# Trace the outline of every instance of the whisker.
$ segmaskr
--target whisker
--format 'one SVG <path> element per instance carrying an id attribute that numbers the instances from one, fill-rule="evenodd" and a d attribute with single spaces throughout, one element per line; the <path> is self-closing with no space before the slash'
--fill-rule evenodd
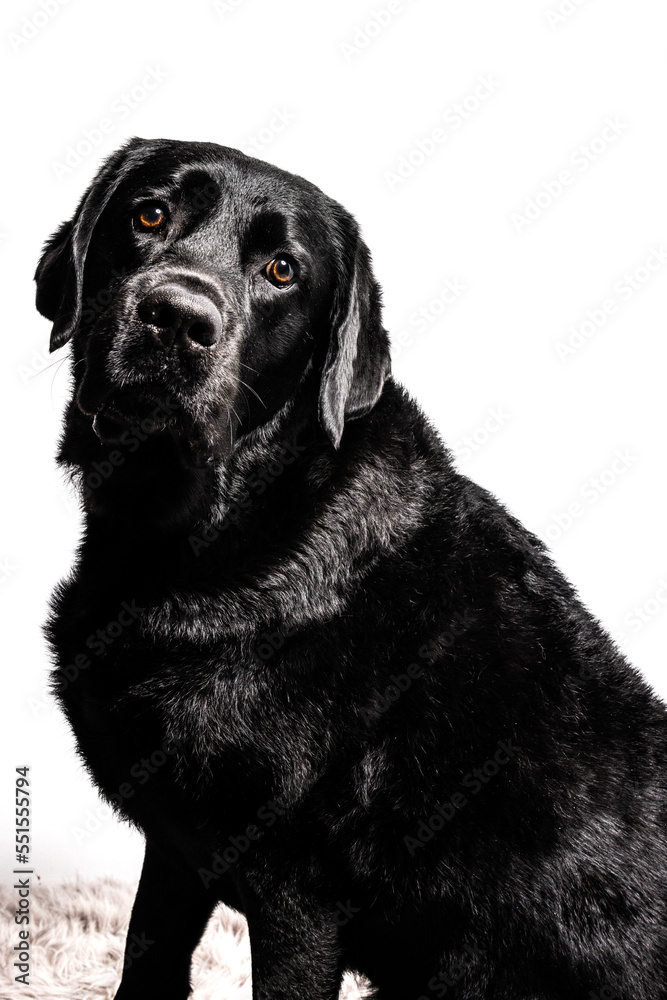
<path id="1" fill-rule="evenodd" d="M 240 384 L 242 385 L 254 394 L 261 404 L 266 408 L 266 405 L 257 392 L 250 386 L 241 379 L 239 379 Z"/>
<path id="2" fill-rule="evenodd" d="M 54 360 L 53 362 L 36 372 L 35 376 L 47 371 L 51 368 L 57 365 L 61 365 L 65 361 L 67 360 L 67 354 L 65 357 Z"/>
<path id="3" fill-rule="evenodd" d="M 230 449 L 234 448 L 233 447 L 233 439 L 231 422 L 229 406 L 226 406 L 227 412 L 228 424 L 230 436 Z"/>

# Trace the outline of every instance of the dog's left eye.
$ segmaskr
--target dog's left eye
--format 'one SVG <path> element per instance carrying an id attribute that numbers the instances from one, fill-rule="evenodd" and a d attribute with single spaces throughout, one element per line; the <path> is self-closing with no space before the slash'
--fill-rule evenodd
<path id="1" fill-rule="evenodd" d="M 167 216 L 165 211 L 160 204 L 152 203 L 148 203 L 138 207 L 135 216 L 135 222 L 138 228 L 148 230 L 155 231 L 161 229 L 165 224 L 167 220 Z"/>
<path id="2" fill-rule="evenodd" d="M 291 263 L 287 260 L 283 258 L 274 258 L 267 266 L 265 270 L 265 274 L 268 280 L 276 286 L 281 287 L 288 285 L 293 282 L 295 276 L 295 272 Z"/>

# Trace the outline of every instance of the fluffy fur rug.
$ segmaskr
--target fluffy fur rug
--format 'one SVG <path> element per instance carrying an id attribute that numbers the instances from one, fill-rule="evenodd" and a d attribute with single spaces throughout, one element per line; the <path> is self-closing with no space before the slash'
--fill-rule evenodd
<path id="1" fill-rule="evenodd" d="M 16 983 L 13 978 L 14 945 L 18 942 L 14 920 L 16 894 L 12 889 L 0 888 L 0 999 L 5 1000 L 112 1000 L 121 971 L 124 938 L 136 887 L 111 879 L 49 887 L 33 882 L 31 893 L 31 970 L 29 987 Z M 251 1000 L 251 973 L 249 944 L 245 919 L 221 904 L 213 913 L 205 934 L 194 956 L 192 971 L 194 988 L 191 1000 Z M 341 1000 L 357 1000 L 365 995 L 361 986 L 353 977 L 347 976 L 341 992 Z"/>

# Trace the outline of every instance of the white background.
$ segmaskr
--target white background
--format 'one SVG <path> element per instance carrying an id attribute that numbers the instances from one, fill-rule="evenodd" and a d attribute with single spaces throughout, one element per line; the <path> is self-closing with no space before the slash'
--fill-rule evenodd
<path id="1" fill-rule="evenodd" d="M 44 3 L 21 1 L 3 6 L 4 181 L 0 221 L 4 365 L 0 396 L 5 443 L 0 588 L 3 628 L 3 662 L 0 880 L 13 868 L 12 773 L 16 765 L 31 765 L 34 811 L 33 858 L 43 879 L 110 874 L 137 876 L 141 841 L 114 820 L 104 819 L 77 844 L 76 828 L 92 827 L 101 805 L 74 754 L 71 736 L 44 690 L 49 664 L 40 629 L 51 587 L 68 571 L 80 529 L 77 506 L 53 460 L 68 380 L 67 348 L 47 357 L 49 324 L 35 313 L 32 276 L 42 242 L 72 210 L 103 158 L 129 135 L 213 141 L 247 150 L 312 180 L 354 212 L 363 227 L 385 295 L 385 322 L 395 340 L 394 368 L 459 454 L 462 470 L 497 494 L 528 527 L 549 541 L 557 560 L 590 607 L 659 692 L 667 696 L 664 650 L 667 633 L 667 547 L 665 531 L 665 329 L 667 264 L 651 251 L 667 249 L 664 13 L 655 0 L 456 0 L 421 0 L 387 3 L 239 0 L 175 4 L 174 0 Z M 561 358 L 558 347 L 589 319 L 580 346 Z M 588 310 L 599 320 L 605 299 L 616 309 L 598 328 Z M 466 287 L 447 305 L 440 293 Z M 559 191 L 557 177 L 565 169 L 572 180 Z M 564 518 L 570 504 L 578 504 L 576 518 Z"/>

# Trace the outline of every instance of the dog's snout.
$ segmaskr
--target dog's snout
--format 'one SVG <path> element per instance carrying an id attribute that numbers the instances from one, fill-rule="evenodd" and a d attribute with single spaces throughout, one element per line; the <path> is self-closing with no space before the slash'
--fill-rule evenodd
<path id="1" fill-rule="evenodd" d="M 139 303 L 137 309 L 140 320 L 151 327 L 158 340 L 169 350 L 178 341 L 178 346 L 187 347 L 194 343 L 207 347 L 211 346 L 219 340 L 222 332 L 222 318 L 219 310 L 212 300 L 202 293 L 192 291 L 176 283 L 168 283 L 153 289 Z"/>

